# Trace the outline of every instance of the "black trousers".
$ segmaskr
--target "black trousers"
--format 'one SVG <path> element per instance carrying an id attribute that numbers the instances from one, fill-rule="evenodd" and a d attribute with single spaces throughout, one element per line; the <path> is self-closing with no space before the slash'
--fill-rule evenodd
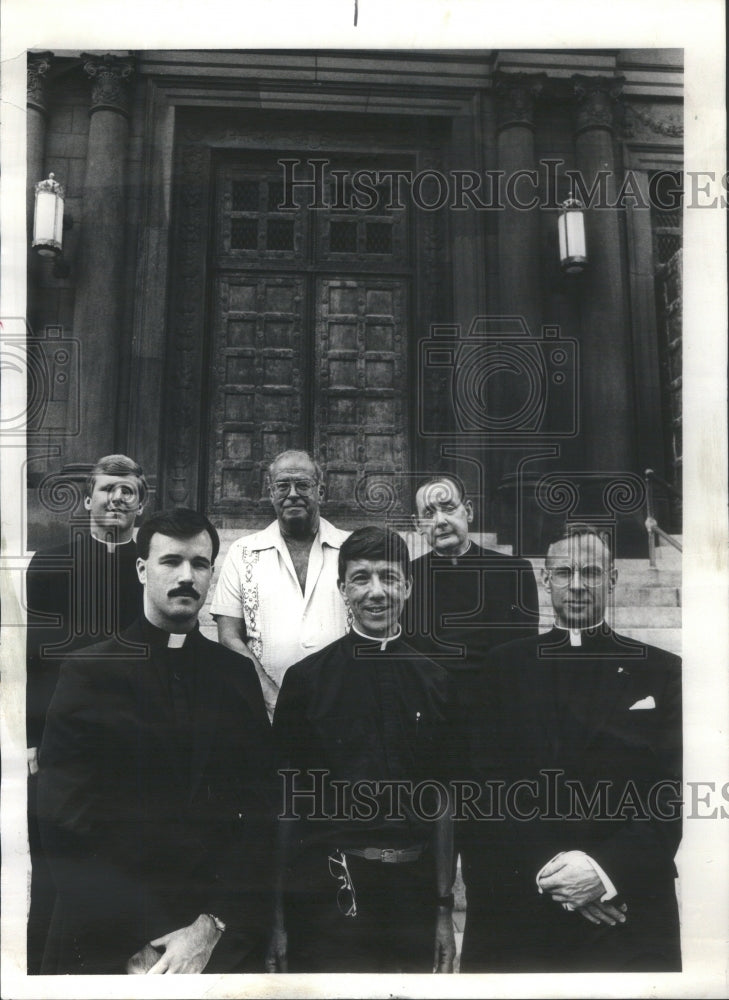
<path id="1" fill-rule="evenodd" d="M 627 899 L 627 921 L 614 926 L 592 924 L 578 913 L 566 911 L 546 895 L 539 895 L 536 891 L 529 897 L 494 895 L 484 899 L 473 890 L 469 895 L 460 969 L 465 973 L 502 972 L 681 972 L 680 937 L 678 911 L 675 894 L 671 885 L 662 893 Z"/>
<path id="2" fill-rule="evenodd" d="M 309 857 L 303 862 L 307 869 L 304 878 L 299 865 L 295 890 L 286 893 L 285 910 L 290 972 L 431 973 L 433 968 L 436 915 L 435 884 L 432 856 L 427 855 L 414 862 L 394 863 L 367 860 L 347 855 L 347 861 L 355 892 L 357 913 L 355 917 L 343 915 L 349 897 L 337 899 L 340 882 L 330 875 L 326 851 Z"/>
<path id="3" fill-rule="evenodd" d="M 41 974 L 43 957 L 56 898 L 56 889 L 40 839 L 36 806 L 37 776 L 28 777 L 28 830 L 31 870 L 30 907 L 27 930 L 27 971 L 29 975 Z"/>

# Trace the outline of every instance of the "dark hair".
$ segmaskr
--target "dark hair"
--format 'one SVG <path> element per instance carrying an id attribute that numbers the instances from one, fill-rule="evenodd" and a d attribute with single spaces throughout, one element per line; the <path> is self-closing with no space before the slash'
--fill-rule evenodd
<path id="1" fill-rule="evenodd" d="M 607 530 L 589 522 L 573 521 L 567 521 L 550 541 L 547 550 L 547 554 L 552 546 L 562 541 L 566 541 L 572 538 L 586 535 L 596 537 L 604 546 L 607 551 L 610 561 L 613 559 L 610 535 Z"/>
<path id="2" fill-rule="evenodd" d="M 444 473 L 441 475 L 435 475 L 424 481 L 419 484 L 416 490 L 416 496 L 421 490 L 426 489 L 444 481 L 452 483 L 456 488 L 458 492 L 460 502 L 465 503 L 467 496 L 463 481 L 457 476 L 450 473 Z"/>
<path id="3" fill-rule="evenodd" d="M 212 550 L 211 563 L 214 563 L 219 551 L 220 543 L 217 531 L 210 521 L 202 514 L 189 508 L 176 508 L 157 512 L 142 524 L 137 535 L 136 544 L 138 555 L 143 559 L 148 559 L 152 535 L 157 533 L 177 539 L 189 539 L 207 530 L 212 542 Z"/>
<path id="4" fill-rule="evenodd" d="M 100 475 L 135 476 L 139 484 L 139 494 L 140 504 L 144 500 L 149 488 L 141 466 L 131 458 L 122 454 L 111 454 L 98 459 L 88 476 L 84 489 L 84 495 L 90 497 L 95 485 L 96 477 Z"/>
<path id="5" fill-rule="evenodd" d="M 374 526 L 366 526 L 354 530 L 341 545 L 338 560 L 338 580 L 345 580 L 347 562 L 360 559 L 381 560 L 399 563 L 406 578 L 411 576 L 410 558 L 407 545 L 400 535 L 390 530 Z"/>

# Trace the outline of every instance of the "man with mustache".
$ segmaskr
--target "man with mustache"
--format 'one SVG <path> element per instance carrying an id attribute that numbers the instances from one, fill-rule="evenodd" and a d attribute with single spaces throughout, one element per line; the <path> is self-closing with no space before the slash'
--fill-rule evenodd
<path id="1" fill-rule="evenodd" d="M 554 608 L 554 626 L 548 633 L 500 646 L 490 654 L 474 692 L 471 708 L 469 778 L 494 794 L 483 797 L 467 827 L 471 839 L 468 910 L 461 960 L 463 972 L 636 972 L 681 971 L 681 962 L 674 857 L 681 835 L 681 662 L 675 654 L 616 634 L 603 619 L 617 576 L 607 534 L 595 526 L 575 522 L 549 547 L 542 578 Z"/>
<path id="2" fill-rule="evenodd" d="M 267 971 L 326 972 L 452 972 L 455 949 L 452 921 L 452 820 L 447 788 L 453 744 L 451 737 L 449 677 L 444 669 L 419 654 L 402 639 L 399 619 L 412 584 L 407 546 L 399 535 L 373 526 L 356 529 L 342 545 L 339 555 L 339 588 L 354 617 L 351 632 L 287 670 L 274 718 L 274 733 L 284 791 L 279 818 L 273 934 L 267 960 Z M 285 789 L 286 773 L 295 783 L 290 801 Z M 320 781 L 322 795 L 306 796 Z"/>
<path id="3" fill-rule="evenodd" d="M 319 514 L 324 491 L 322 470 L 308 453 L 296 450 L 279 453 L 268 466 L 268 490 L 277 519 L 263 530 L 236 540 L 228 551 L 210 608 L 217 621 L 219 640 L 225 646 L 251 658 L 255 663 L 270 718 L 273 712 L 285 671 L 293 663 L 326 645 L 347 631 L 347 615 L 337 589 L 337 557 L 347 532 L 337 529 Z"/>
<path id="4" fill-rule="evenodd" d="M 84 657 L 72 657 L 64 665 L 49 713 L 40 755 L 39 808 L 42 835 L 59 894 L 42 971 L 49 973 L 176 973 L 253 971 L 262 967 L 260 907 L 269 890 L 268 859 L 272 780 L 269 724 L 253 663 L 201 636 L 197 619 L 210 585 L 220 541 L 213 525 L 198 512 L 182 508 L 153 515 L 139 530 L 137 569 L 144 591 L 144 615 L 118 637 L 92 647 Z"/>

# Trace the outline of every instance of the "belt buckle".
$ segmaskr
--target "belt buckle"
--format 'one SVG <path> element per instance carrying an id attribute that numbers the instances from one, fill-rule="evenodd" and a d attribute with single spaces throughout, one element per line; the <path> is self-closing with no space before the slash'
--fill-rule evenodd
<path id="1" fill-rule="evenodd" d="M 394 849 L 382 849 L 380 859 L 382 862 L 389 863 L 394 863 L 397 859 L 397 854 L 398 852 Z"/>

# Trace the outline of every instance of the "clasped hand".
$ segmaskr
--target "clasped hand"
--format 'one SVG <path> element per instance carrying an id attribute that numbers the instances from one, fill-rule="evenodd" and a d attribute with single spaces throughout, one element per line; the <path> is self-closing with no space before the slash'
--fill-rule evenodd
<path id="1" fill-rule="evenodd" d="M 606 892 L 602 881 L 586 856 L 581 851 L 570 851 L 556 855 L 541 871 L 538 884 L 543 891 L 549 894 L 554 901 L 563 904 L 567 904 L 590 922 L 597 924 L 602 923 L 613 926 L 617 923 L 625 923 L 627 907 L 625 903 L 615 904 L 599 899 Z"/>

